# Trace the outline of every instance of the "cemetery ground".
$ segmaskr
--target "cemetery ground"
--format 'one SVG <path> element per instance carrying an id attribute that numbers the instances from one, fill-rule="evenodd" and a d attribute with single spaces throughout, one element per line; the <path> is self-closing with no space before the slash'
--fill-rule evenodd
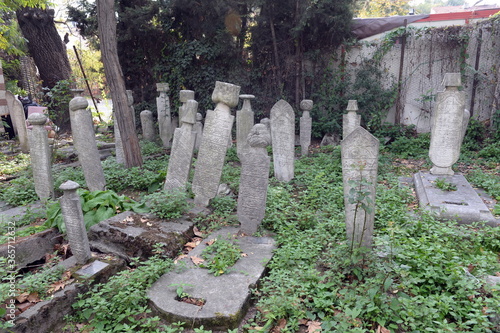
<path id="1" fill-rule="evenodd" d="M 266 215 L 257 234 L 273 237 L 278 245 L 266 274 L 252 293 L 252 306 L 239 328 L 227 331 L 273 332 L 500 332 L 500 286 L 487 283 L 486 277 L 500 277 L 500 234 L 497 229 L 482 224 L 464 225 L 438 220 L 430 213 L 419 209 L 411 184 L 411 176 L 419 170 L 428 170 L 431 164 L 428 158 L 429 134 L 417 135 L 409 130 L 393 131 L 391 140 L 381 147 L 376 203 L 374 248 L 369 251 L 355 251 L 346 243 L 340 146 L 313 147 L 309 156 L 295 159 L 295 178 L 288 183 L 276 181 L 270 170 Z M 165 255 L 166 250 L 157 246 L 148 260 L 131 260 L 123 269 L 79 295 L 73 304 L 73 314 L 65 317 L 59 332 L 210 332 L 209 328 L 195 328 L 191 322 L 168 323 L 150 311 L 146 291 L 160 276 L 176 267 L 175 258 Z M 169 157 L 167 151 L 153 143 L 141 142 L 144 168 L 123 169 L 111 156 L 102 162 L 106 178 L 107 191 L 86 192 L 84 177 L 73 156 L 63 154 L 64 149 L 55 150 L 54 180 L 56 190 L 62 182 L 70 179 L 80 184 L 85 220 L 88 226 L 122 211 L 151 212 L 164 219 L 176 219 L 189 210 L 188 200 L 193 194 L 178 192 L 168 195 L 160 191 L 165 178 Z M 10 296 L 6 258 L 0 258 L 0 291 L 0 315 L 12 298 L 19 313 L 75 282 L 72 272 L 56 266 L 63 259 L 71 255 L 71 249 L 64 240 L 32 266 L 16 272 L 15 296 Z M 471 184 L 482 190 L 489 206 L 498 219 L 500 209 L 500 142 L 494 140 L 479 145 L 479 141 L 468 132 L 456 171 L 463 173 Z M 181 255 L 201 242 L 212 231 L 224 226 L 239 225 L 235 214 L 241 165 L 234 148 L 229 148 L 221 182 L 229 186 L 232 194 L 214 198 L 209 205 L 210 213 L 191 217 L 196 227 L 195 237 L 185 245 Z M 27 206 L 36 199 L 31 173 L 29 155 L 7 151 L 16 144 L 1 142 L 3 152 L 0 156 L 1 199 L 11 206 Z M 57 203 L 51 202 L 40 208 L 27 209 L 16 223 L 16 239 L 54 227 L 64 234 L 64 226 Z M 232 269 L 223 254 L 233 250 L 236 243 L 223 246 L 215 273 Z M 0 244 L 8 241 L 7 223 L 0 223 Z M 173 286 L 181 297 L 187 285 Z M 453 190 L 452 185 L 441 182 L 442 190 Z M 7 331 L 9 326 L 4 317 L 0 327 Z M 106 255 L 93 253 L 103 259 L 113 259 Z M 154 223 L 145 218 L 141 223 Z"/>

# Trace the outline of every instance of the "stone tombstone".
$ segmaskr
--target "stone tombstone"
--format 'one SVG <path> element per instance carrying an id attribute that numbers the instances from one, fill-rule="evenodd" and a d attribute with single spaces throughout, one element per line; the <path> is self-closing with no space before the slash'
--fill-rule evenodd
<path id="1" fill-rule="evenodd" d="M 453 175 L 452 165 L 456 163 L 459 158 L 464 129 L 464 119 L 467 118 L 465 111 L 465 92 L 457 90 L 461 85 L 461 73 L 447 73 L 444 77 L 443 84 L 446 90 L 437 94 L 436 107 L 431 119 L 431 136 L 429 154 L 430 159 L 433 164 L 430 173 L 436 175 Z"/>
<path id="2" fill-rule="evenodd" d="M 254 125 L 254 113 L 251 106 L 251 99 L 255 99 L 254 95 L 243 94 L 239 96 L 243 101 L 242 109 L 236 112 L 236 135 L 237 153 L 238 157 L 244 151 L 249 149 L 249 145 L 247 139 L 248 135 L 252 129 Z"/>
<path id="3" fill-rule="evenodd" d="M 202 124 L 203 117 L 201 113 L 196 113 L 196 122 L 193 128 L 193 131 L 196 132 L 195 146 L 195 150 L 199 150 L 200 148 L 203 136 L 203 122 Z"/>
<path id="4" fill-rule="evenodd" d="M 182 103 L 179 109 L 178 116 L 179 122 L 179 126 L 183 125 L 182 124 L 182 118 L 184 117 L 185 111 L 185 106 L 187 101 L 190 100 L 194 100 L 195 92 L 191 90 L 180 90 L 179 97 L 181 103 Z"/>
<path id="5" fill-rule="evenodd" d="M 26 125 L 26 119 L 23 106 L 21 102 L 9 91 L 6 91 L 7 108 L 8 108 L 14 128 L 16 134 L 20 144 L 20 148 L 22 152 L 27 153 L 29 150 L 28 137 Z"/>
<path id="6" fill-rule="evenodd" d="M 68 180 L 59 187 L 63 192 L 63 196 L 59 199 L 62 215 L 66 228 L 69 243 L 73 254 L 79 264 L 85 264 L 91 257 L 91 253 L 81 205 L 80 196 L 76 193 L 79 186 L 75 181 Z"/>
<path id="7" fill-rule="evenodd" d="M 248 150 L 243 151 L 240 158 L 242 164 L 238 200 L 237 213 L 238 219 L 241 224 L 240 230 L 245 234 L 251 235 L 256 232 L 265 214 L 267 195 L 267 191 L 269 180 L 270 157 L 268 156 L 266 147 L 270 144 L 270 134 L 267 128 L 264 124 L 257 124 L 252 127 L 247 139 L 249 146 Z"/>
<path id="8" fill-rule="evenodd" d="M 44 202 L 54 197 L 51 156 L 51 151 L 48 142 L 48 134 L 45 125 L 47 118 L 43 113 L 32 113 L 28 118 L 29 123 L 32 125 L 28 132 L 28 139 L 30 147 L 30 155 L 36 192 L 41 201 Z"/>
<path id="9" fill-rule="evenodd" d="M 308 154 L 309 147 L 311 143 L 312 125 L 312 119 L 310 116 L 310 112 L 313 107 L 313 100 L 302 100 L 300 103 L 300 107 L 303 113 L 300 119 L 300 134 L 301 156 L 307 156 Z"/>
<path id="10" fill-rule="evenodd" d="M 171 146 L 171 143 L 173 135 L 172 121 L 171 116 L 170 103 L 168 95 L 169 87 L 168 83 L 156 83 L 158 93 L 159 91 L 159 97 L 156 98 L 157 109 L 158 115 L 158 121 L 159 135 L 162 142 L 163 146 L 167 148 Z"/>
<path id="11" fill-rule="evenodd" d="M 132 90 L 126 90 L 127 100 L 129 108 L 129 112 L 132 114 L 133 124 L 134 122 L 134 127 L 137 127 L 136 123 L 135 110 L 133 104 L 134 103 L 133 92 Z"/>
<path id="12" fill-rule="evenodd" d="M 215 110 L 208 110 L 206 116 L 203 134 L 203 140 L 198 155 L 194 177 L 192 185 L 192 189 L 195 196 L 195 204 L 204 206 L 208 205 L 210 199 L 214 198 L 217 194 L 218 189 L 228 145 L 228 140 L 234 119 L 229 108 L 237 106 L 239 97 L 240 86 L 217 81 L 212 95 L 212 99 L 216 106 Z"/>
<path id="13" fill-rule="evenodd" d="M 361 122 L 361 115 L 357 114 L 358 108 L 357 100 L 349 100 L 348 103 L 346 110 L 348 111 L 348 113 L 343 115 L 343 133 L 342 137 L 343 139 L 347 137 L 353 130 L 360 126 Z"/>
<path id="14" fill-rule="evenodd" d="M 120 164 L 125 164 L 125 158 L 123 144 L 122 142 L 118 124 L 115 111 L 114 113 L 113 111 L 114 130 L 115 144 L 115 154 L 116 162 Z"/>
<path id="15" fill-rule="evenodd" d="M 194 100 L 188 100 L 184 107 L 184 116 L 181 120 L 181 127 L 175 130 L 165 183 L 164 186 L 164 190 L 184 189 L 188 181 L 193 155 L 196 136 L 196 132 L 193 130 L 193 126 L 196 122 L 195 117 L 198 106 L 198 102 Z"/>
<path id="16" fill-rule="evenodd" d="M 271 123 L 269 118 L 264 118 L 260 120 L 260 123 L 265 125 L 267 128 L 270 134 L 271 134 Z M 270 145 L 272 145 L 272 134 L 271 137 L 271 141 Z"/>
<path id="17" fill-rule="evenodd" d="M 140 114 L 142 132 L 143 134 L 143 139 L 147 141 L 151 141 L 151 142 L 155 140 L 156 133 L 155 132 L 153 114 L 150 110 L 142 110 Z"/>
<path id="18" fill-rule="evenodd" d="M 100 160 L 100 155 L 98 150 L 94 131 L 92 115 L 90 109 L 88 109 L 88 100 L 79 94 L 84 91 L 76 89 L 72 91 L 77 95 L 69 102 L 70 116 L 70 120 L 72 131 L 74 146 L 78 154 L 78 159 L 81 164 L 87 186 L 90 191 L 104 191 L 106 183 L 102 166 Z"/>
<path id="19" fill-rule="evenodd" d="M 375 212 L 375 201 L 376 187 L 378 164 L 379 140 L 362 127 L 356 127 L 341 143 L 342 169 L 344 193 L 346 229 L 347 238 L 351 249 L 353 248 L 364 247 L 370 248 L 372 244 Z M 359 195 L 363 191 L 368 192 L 367 199 Z"/>
<path id="20" fill-rule="evenodd" d="M 294 178 L 295 132 L 295 115 L 293 109 L 290 104 L 283 100 L 279 100 L 272 108 L 270 114 L 272 144 L 274 171 L 274 176 L 280 181 L 287 182 Z"/>

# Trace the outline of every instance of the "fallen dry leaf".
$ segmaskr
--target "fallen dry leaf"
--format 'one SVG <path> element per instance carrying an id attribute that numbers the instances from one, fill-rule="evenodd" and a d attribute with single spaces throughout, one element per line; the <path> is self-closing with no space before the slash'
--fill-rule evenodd
<path id="1" fill-rule="evenodd" d="M 133 222 L 133 218 L 130 216 L 127 217 L 123 220 L 120 222 L 126 224 L 130 222 Z"/>
<path id="2" fill-rule="evenodd" d="M 198 265 L 206 260 L 203 259 L 195 256 L 191 256 L 190 258 L 193 263 L 198 266 Z"/>
<path id="3" fill-rule="evenodd" d="M 211 245 L 217 240 L 216 238 L 214 239 L 212 239 L 206 242 L 206 245 L 210 246 Z"/>
<path id="4" fill-rule="evenodd" d="M 390 330 L 380 325 L 379 325 L 377 329 L 376 333 L 390 333 Z"/>
<path id="5" fill-rule="evenodd" d="M 199 244 L 197 244 L 194 242 L 189 242 L 185 244 L 184 247 L 194 248 Z"/>
<path id="6" fill-rule="evenodd" d="M 315 321 L 308 321 L 306 325 L 307 325 L 308 329 L 307 330 L 308 333 L 321 332 L 321 322 Z"/>
<path id="7" fill-rule="evenodd" d="M 203 233 L 195 226 L 194 228 L 193 226 L 193 231 L 194 235 L 199 237 L 203 237 Z"/>
<path id="8" fill-rule="evenodd" d="M 271 330 L 271 333 L 280 333 L 282 329 L 286 327 L 287 322 L 286 319 L 282 318 L 283 319 L 278 320 L 278 324 Z"/>
<path id="9" fill-rule="evenodd" d="M 180 255 L 174 259 L 174 264 L 177 264 L 178 261 L 182 259 L 187 257 L 187 255 L 183 254 L 181 255 Z"/>
<path id="10" fill-rule="evenodd" d="M 145 217 L 141 217 L 140 220 L 141 223 L 147 223 L 145 222 L 149 221 L 149 219 Z"/>
<path id="11" fill-rule="evenodd" d="M 495 275 L 498 277 L 500 277 L 500 272 L 496 272 Z"/>
<path id="12" fill-rule="evenodd" d="M 27 299 L 29 302 L 34 303 L 40 302 L 42 300 L 39 297 L 38 293 L 34 292 L 35 293 L 30 293 Z"/>
<path id="13" fill-rule="evenodd" d="M 241 257 L 246 257 L 249 256 L 245 253 L 241 253 Z"/>
<path id="14" fill-rule="evenodd" d="M 307 325 L 307 322 L 310 320 L 306 319 L 300 319 L 299 322 L 300 325 Z"/>
<path id="15" fill-rule="evenodd" d="M 16 298 L 16 300 L 20 303 L 22 303 L 26 301 L 29 295 L 28 293 L 23 293 L 19 295 Z"/>
<path id="16" fill-rule="evenodd" d="M 71 271 L 68 270 L 66 271 L 62 274 L 62 276 L 61 280 L 64 281 L 65 281 L 70 279 L 72 274 Z"/>

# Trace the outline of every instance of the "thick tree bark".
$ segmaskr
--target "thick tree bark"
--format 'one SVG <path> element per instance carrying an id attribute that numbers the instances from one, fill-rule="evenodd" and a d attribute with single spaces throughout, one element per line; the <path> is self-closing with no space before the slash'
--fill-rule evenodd
<path id="1" fill-rule="evenodd" d="M 109 85 L 113 104 L 113 109 L 115 113 L 123 145 L 125 161 L 125 166 L 128 168 L 136 166 L 142 166 L 142 158 L 139 143 L 131 113 L 126 111 L 129 108 L 127 99 L 125 83 L 117 52 L 116 21 L 115 15 L 114 0 L 98 0 L 97 3 L 98 28 L 101 52 L 105 73 L 106 79 Z"/>
<path id="2" fill-rule="evenodd" d="M 44 10 L 37 8 L 31 8 L 25 7 L 16 12 L 17 17 L 22 34 L 26 38 L 30 55 L 32 56 L 37 67 L 44 87 L 53 88 L 59 80 L 70 80 L 72 70 L 67 55 L 65 46 L 58 33 L 54 23 L 54 9 L 48 9 Z M 62 132 L 70 130 L 69 113 L 69 106 L 64 106 L 59 110 L 53 110 L 56 114 L 54 121 L 60 128 Z"/>

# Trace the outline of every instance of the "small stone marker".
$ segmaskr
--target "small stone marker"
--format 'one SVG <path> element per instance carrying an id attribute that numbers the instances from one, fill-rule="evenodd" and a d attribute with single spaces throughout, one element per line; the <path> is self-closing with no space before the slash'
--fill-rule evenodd
<path id="1" fill-rule="evenodd" d="M 361 115 L 357 114 L 358 108 L 357 100 L 349 100 L 348 105 L 346 109 L 348 113 L 343 115 L 343 134 L 342 139 L 346 138 L 353 130 L 360 126 L 361 122 Z"/>
<path id="2" fill-rule="evenodd" d="M 203 136 L 203 122 L 202 124 L 203 117 L 201 113 L 196 113 L 196 122 L 193 128 L 193 130 L 196 134 L 195 145 L 195 150 L 199 150 L 200 148 Z"/>
<path id="3" fill-rule="evenodd" d="M 120 164 L 125 164 L 125 155 L 122 141 L 116 116 L 116 114 L 113 110 L 114 133 L 115 141 L 115 154 L 116 162 Z"/>
<path id="4" fill-rule="evenodd" d="M 48 134 L 45 128 L 47 117 L 41 113 L 32 113 L 28 118 L 29 123 L 33 126 L 28 131 L 28 139 L 30 147 L 30 156 L 31 160 L 36 193 L 42 202 L 54 197 L 52 172 L 51 153 L 48 141 Z"/>
<path id="5" fill-rule="evenodd" d="M 268 156 L 266 147 L 270 144 L 270 134 L 267 128 L 264 124 L 255 124 L 248 136 L 248 150 L 243 151 L 240 158 L 242 164 L 239 190 L 237 211 L 238 219 L 241 224 L 240 230 L 245 234 L 250 235 L 256 232 L 265 214 L 267 195 L 267 191 L 269 180 L 270 157 Z"/>
<path id="6" fill-rule="evenodd" d="M 73 254 L 79 264 L 85 264 L 91 257 L 91 253 L 82 210 L 79 194 L 78 196 L 77 191 L 79 187 L 78 183 L 68 180 L 59 187 L 65 194 L 59 199 L 63 218 L 65 224 L 69 243 Z"/>
<path id="7" fill-rule="evenodd" d="M 195 122 L 195 117 L 198 106 L 198 102 L 194 100 L 188 100 L 184 107 L 184 116 L 181 120 L 181 127 L 175 130 L 166 179 L 163 190 L 184 189 L 188 181 L 192 160 L 196 136 L 196 132 L 193 131 L 193 126 Z"/>
<path id="8" fill-rule="evenodd" d="M 236 133 L 237 153 L 238 157 L 243 152 L 249 149 L 248 140 L 247 142 L 248 135 L 252 129 L 254 122 L 254 113 L 251 106 L 251 99 L 255 99 L 254 95 L 243 94 L 239 96 L 243 101 L 242 109 L 236 112 Z"/>
<path id="9" fill-rule="evenodd" d="M 191 90 L 181 90 L 179 94 L 180 100 L 182 104 L 179 109 L 179 115 L 178 113 L 179 119 L 179 126 L 183 125 L 182 124 L 182 118 L 184 117 L 185 113 L 185 106 L 187 101 L 190 100 L 194 100 L 195 92 Z"/>
<path id="10" fill-rule="evenodd" d="M 295 132 L 295 115 L 292 106 L 284 100 L 279 100 L 272 108 L 270 114 L 272 144 L 274 171 L 274 176 L 280 181 L 287 182 L 294 178 Z"/>
<path id="11" fill-rule="evenodd" d="M 192 187 L 195 197 L 195 204 L 204 206 L 208 205 L 210 199 L 216 197 L 218 189 L 228 145 L 228 140 L 234 119 L 229 109 L 237 105 L 239 97 L 240 87 L 232 84 L 217 81 L 212 95 L 212 99 L 216 106 L 214 111 L 208 109 L 206 117 L 202 143 L 198 155 Z"/>
<path id="12" fill-rule="evenodd" d="M 365 247 L 370 248 L 372 244 L 375 212 L 375 201 L 376 187 L 378 164 L 379 140 L 362 127 L 358 127 L 341 142 L 342 167 L 344 194 L 346 226 L 347 238 L 351 249 L 361 247 Z"/>
<path id="13" fill-rule="evenodd" d="M 132 90 L 126 90 L 128 106 L 129 106 L 129 111 L 132 115 L 133 122 L 134 124 L 134 128 L 138 127 L 137 126 L 136 123 L 135 110 L 133 104 L 134 103 L 133 92 Z"/>
<path id="14" fill-rule="evenodd" d="M 302 116 L 300 119 L 300 134 L 301 156 L 307 156 L 309 148 L 311 142 L 312 124 L 312 119 L 310 116 L 310 112 L 313 107 L 313 100 L 301 100 L 300 107 L 303 112 Z"/>
<path id="15" fill-rule="evenodd" d="M 70 114 L 70 119 L 74 144 L 85 178 L 86 184 L 90 191 L 101 191 L 105 189 L 106 183 L 95 138 L 92 116 L 91 112 L 88 108 L 88 103 L 87 99 L 79 95 L 83 90 L 74 89 L 73 92 L 77 95 L 69 102 Z"/>
<path id="16" fill-rule="evenodd" d="M 460 149 L 463 137 L 464 126 L 465 92 L 457 90 L 461 85 L 461 73 L 446 73 L 444 77 L 443 84 L 445 87 L 445 91 L 437 93 L 436 108 L 431 120 L 431 139 L 430 143 L 429 156 L 433 164 L 430 173 L 436 175 L 454 175 L 452 167 L 458 160 L 460 153 Z"/>
<path id="17" fill-rule="evenodd" d="M 29 152 L 28 136 L 27 132 L 26 123 L 26 119 L 22 103 L 9 91 L 6 91 L 7 107 L 9 110 L 16 134 L 20 144 L 20 148 L 22 152 L 27 153 Z"/>
<path id="18" fill-rule="evenodd" d="M 155 130 L 154 126 L 153 113 L 149 110 L 142 110 L 140 114 L 142 133 L 143 131 L 143 139 L 147 141 L 151 141 L 151 142 L 155 140 Z"/>
<path id="19" fill-rule="evenodd" d="M 160 95 L 156 99 L 158 118 L 159 135 L 164 147 L 170 147 L 173 135 L 172 121 L 171 116 L 170 103 L 168 95 L 169 87 L 168 83 L 156 83 L 157 91 Z"/>

